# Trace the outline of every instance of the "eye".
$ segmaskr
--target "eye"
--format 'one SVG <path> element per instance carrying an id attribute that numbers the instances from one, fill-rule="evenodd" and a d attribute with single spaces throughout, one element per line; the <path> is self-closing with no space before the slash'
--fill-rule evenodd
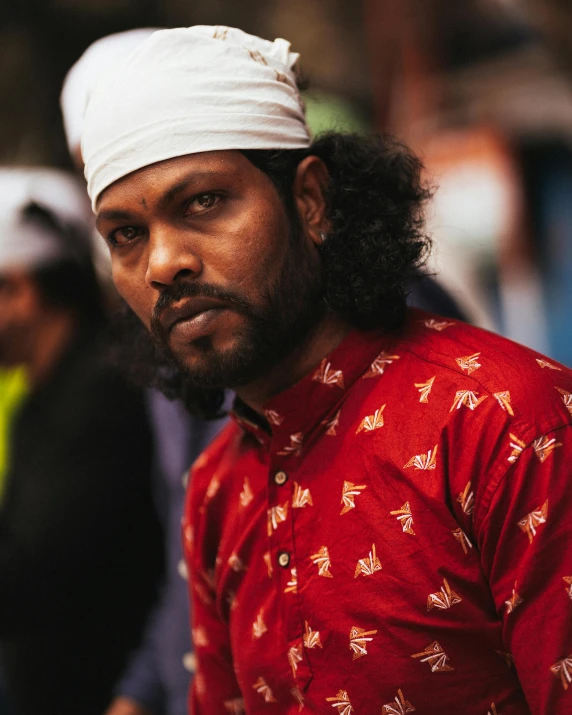
<path id="1" fill-rule="evenodd" d="M 107 240 L 112 246 L 117 247 L 125 245 L 132 242 L 143 234 L 143 230 L 139 228 L 131 226 L 127 226 L 116 229 L 109 234 Z"/>
<path id="2" fill-rule="evenodd" d="M 215 207 L 219 202 L 221 197 L 212 193 L 202 193 L 204 194 L 199 194 L 194 197 L 186 204 L 184 216 L 191 216 L 203 213 Z"/>

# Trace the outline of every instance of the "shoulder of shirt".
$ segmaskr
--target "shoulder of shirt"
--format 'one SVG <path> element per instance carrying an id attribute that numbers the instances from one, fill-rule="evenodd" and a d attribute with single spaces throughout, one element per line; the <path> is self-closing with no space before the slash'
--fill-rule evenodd
<path id="1" fill-rule="evenodd" d="M 200 491 L 208 486 L 209 482 L 216 473 L 223 457 L 227 454 L 232 443 L 240 439 L 242 431 L 236 424 L 234 420 L 229 419 L 220 431 L 198 457 L 192 465 L 190 471 L 190 476 L 193 489 Z"/>
<path id="2" fill-rule="evenodd" d="M 484 329 L 458 321 L 447 321 L 420 311 L 412 311 L 407 329 L 394 343 L 395 352 L 409 353 L 411 359 L 433 364 L 438 372 L 439 377 L 469 390 L 472 383 L 480 396 L 487 395 L 499 400 L 508 391 L 513 417 L 513 423 L 520 426 L 523 434 L 527 432 L 539 436 L 547 432 L 572 423 L 572 416 L 565 404 L 566 393 L 572 394 L 572 370 L 554 360 L 509 339 Z M 470 371 L 463 369 L 463 361 L 474 357 L 479 367 Z M 445 329 L 437 330 L 426 325 L 431 320 L 450 323 Z"/>

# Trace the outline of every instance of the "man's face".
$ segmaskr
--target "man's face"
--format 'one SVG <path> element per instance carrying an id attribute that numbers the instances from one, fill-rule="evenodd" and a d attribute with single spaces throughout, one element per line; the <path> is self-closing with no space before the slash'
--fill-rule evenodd
<path id="1" fill-rule="evenodd" d="M 259 378 L 296 348 L 322 315 L 319 257 L 296 217 L 289 215 L 272 181 L 237 151 L 223 151 L 185 156 L 151 165 L 120 180 L 104 191 L 97 206 L 97 228 L 110 245 L 113 279 L 120 294 L 146 326 L 161 349 L 175 360 L 197 385 L 207 387 L 238 387 Z"/>

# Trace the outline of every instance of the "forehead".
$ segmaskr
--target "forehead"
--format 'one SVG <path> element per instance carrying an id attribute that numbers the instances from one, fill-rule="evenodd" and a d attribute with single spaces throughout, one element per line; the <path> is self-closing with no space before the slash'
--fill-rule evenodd
<path id="1" fill-rule="evenodd" d="M 205 183 L 219 181 L 237 186 L 258 185 L 265 177 L 240 151 L 213 151 L 173 158 L 153 164 L 138 170 L 120 179 L 104 190 L 98 200 L 96 210 L 97 215 L 114 210 L 120 210 L 123 205 L 135 201 L 140 203 L 143 199 L 146 203 L 169 198 L 170 194 L 176 195 L 177 191 L 196 186 L 198 191 Z"/>

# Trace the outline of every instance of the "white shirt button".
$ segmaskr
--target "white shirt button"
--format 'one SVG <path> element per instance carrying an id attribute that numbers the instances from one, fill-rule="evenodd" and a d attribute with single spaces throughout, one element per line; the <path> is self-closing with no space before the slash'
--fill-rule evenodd
<path id="1" fill-rule="evenodd" d="M 279 553 L 278 558 L 278 562 L 281 567 L 285 568 L 289 566 L 290 560 L 290 554 L 287 552 L 283 551 Z"/>
<path id="2" fill-rule="evenodd" d="M 274 481 L 276 485 L 281 486 L 285 484 L 288 480 L 288 476 L 285 471 L 280 470 L 275 473 L 274 477 Z"/>

